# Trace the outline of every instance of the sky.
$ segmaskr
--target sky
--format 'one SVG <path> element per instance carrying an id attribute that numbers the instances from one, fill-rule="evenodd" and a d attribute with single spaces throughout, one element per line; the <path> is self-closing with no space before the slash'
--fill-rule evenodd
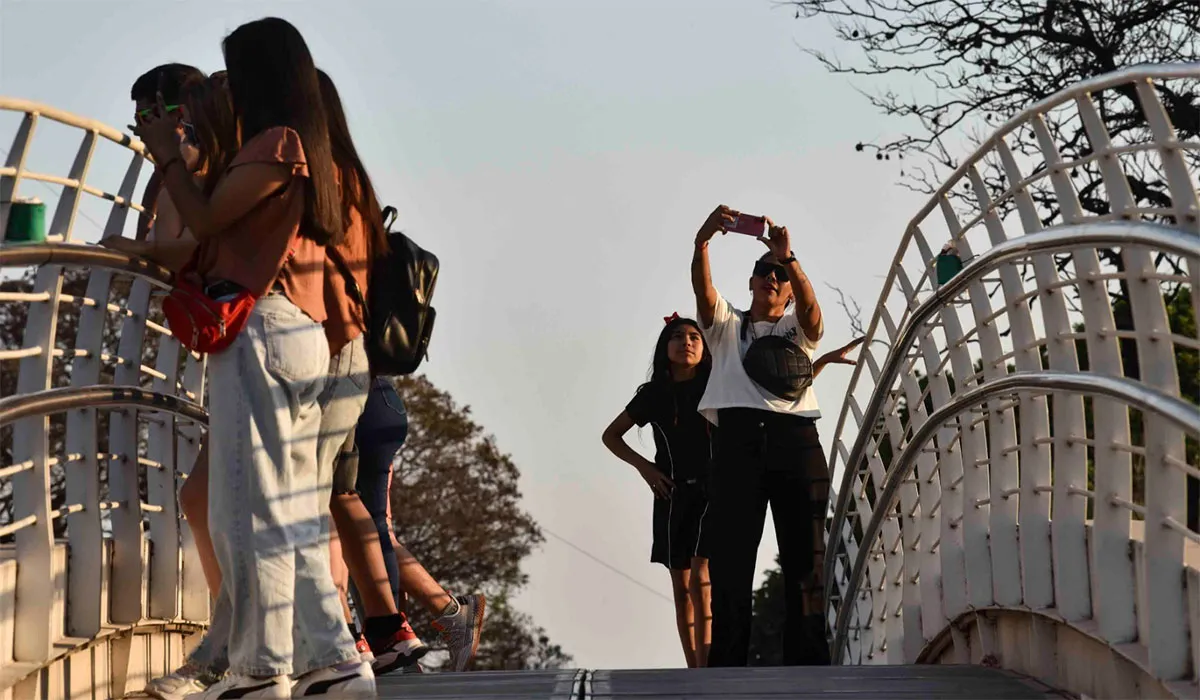
<path id="1" fill-rule="evenodd" d="M 123 129 L 131 120 L 130 83 L 157 63 L 184 62 L 212 71 L 222 68 L 220 39 L 242 22 L 274 14 L 289 19 L 303 32 L 317 61 L 339 84 L 354 136 L 382 199 L 398 208 L 403 230 L 442 260 L 434 302 L 439 318 L 425 370 L 432 381 L 466 406 L 520 468 L 524 506 L 547 532 L 546 543 L 523 564 L 531 582 L 515 602 L 584 668 L 682 667 L 666 570 L 649 562 L 652 495 L 635 471 L 606 452 L 599 435 L 644 380 L 663 316 L 695 314 L 688 273 L 694 232 L 718 203 L 770 217 L 789 228 L 797 257 L 813 281 L 826 318 L 825 350 L 852 339 L 832 284 L 871 310 L 905 225 L 923 201 L 897 185 L 897 169 L 854 151 L 854 145 L 892 130 L 845 77 L 828 75 L 802 48 L 837 49 L 827 23 L 799 21 L 772 0 L 708 0 L 333 2 L 0 0 L 0 95 L 37 101 Z M 748 272 L 765 247 L 748 237 L 728 235 L 710 246 L 715 286 L 738 306 L 748 303 Z M 83 132 L 43 122 L 34 139 L 29 166 L 65 175 Z M 818 425 L 828 452 L 851 370 L 834 366 L 815 385 L 824 416 Z M 113 192 L 129 162 L 118 147 L 102 143 L 89 179 Z M 94 242 L 108 212 L 104 203 L 89 197 L 74 235 Z M 776 549 L 769 518 L 759 553 L 759 572 L 773 565 Z M 0 148 L 7 150 L 20 116 L 0 111 Z M 653 440 L 631 434 L 634 445 L 652 457 Z M 22 185 L 22 194 L 54 199 L 46 188 Z"/>

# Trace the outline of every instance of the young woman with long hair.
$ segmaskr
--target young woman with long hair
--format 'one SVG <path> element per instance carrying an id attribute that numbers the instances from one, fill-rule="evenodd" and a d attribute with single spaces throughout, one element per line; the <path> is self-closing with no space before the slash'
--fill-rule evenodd
<path id="1" fill-rule="evenodd" d="M 615 456 L 636 468 L 654 494 L 652 562 L 663 564 L 670 572 L 676 612 L 677 627 L 688 668 L 705 667 L 710 629 L 710 603 L 708 579 L 708 538 L 704 525 L 708 502 L 707 487 L 711 455 L 709 426 L 697 409 L 711 371 L 712 359 L 697 322 L 676 316 L 669 318 L 655 345 L 650 380 L 639 388 L 635 396 L 603 433 L 602 441 Z M 625 443 L 624 435 L 635 426 L 643 427 L 651 424 L 656 448 L 655 461 L 648 460 Z"/>
<path id="2" fill-rule="evenodd" d="M 377 674 L 403 667 L 412 668 L 426 651 L 400 611 L 398 596 L 391 586 L 409 591 L 435 616 L 435 626 L 446 640 L 453 670 L 464 670 L 476 652 L 486 603 L 482 595 L 451 597 L 403 547 L 395 548 L 387 521 L 388 479 L 395 456 L 407 432 L 407 418 L 398 394 L 387 379 L 374 378 L 368 398 L 355 417 L 358 429 L 351 433 L 334 468 L 331 510 L 338 536 L 333 554 L 334 580 L 345 603 L 348 573 L 353 576 L 364 632 L 359 648 L 371 652 Z M 318 71 L 328 122 L 334 160 L 342 177 L 342 196 L 348 230 L 347 240 L 339 249 L 363 291 L 370 285 L 368 261 L 386 252 L 388 243 L 376 194 L 351 135 L 340 94 L 330 76 Z M 332 348 L 343 341 L 332 327 L 338 315 L 347 318 L 342 327 L 349 327 L 356 310 L 327 295 L 330 318 L 325 324 Z M 327 278 L 341 279 L 338 268 L 330 260 L 326 265 Z"/>
<path id="3" fill-rule="evenodd" d="M 318 456 L 324 408 L 319 400 L 327 389 L 331 347 L 326 335 L 325 245 L 342 243 L 346 236 L 340 192 L 315 65 L 302 35 L 284 19 L 268 18 L 237 27 L 223 42 L 227 77 L 243 145 L 211 193 L 204 193 L 172 154 L 174 130 L 153 117 L 139 128 L 181 217 L 199 242 L 194 273 L 211 297 L 247 293 L 257 299 L 248 322 L 227 350 L 210 355 L 210 455 L 221 468 L 210 471 L 209 529 L 223 576 L 208 635 L 188 659 L 194 666 L 212 669 L 226 656 L 230 673 L 195 698 L 323 696 L 374 697 L 375 685 L 370 665 L 363 663 L 343 622 L 329 568 L 326 513 L 331 488 Z"/>

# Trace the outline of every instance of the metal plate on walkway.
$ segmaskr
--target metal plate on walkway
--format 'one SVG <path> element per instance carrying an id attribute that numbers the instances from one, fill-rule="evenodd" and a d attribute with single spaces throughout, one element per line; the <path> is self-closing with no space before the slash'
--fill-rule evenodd
<path id="1" fill-rule="evenodd" d="M 692 698 L 735 699 L 744 700 L 785 698 L 904 699 L 937 699 L 986 698 L 990 700 L 1028 700 L 1064 697 L 1036 681 L 1003 671 L 975 666 L 920 666 L 818 667 L 601 671 L 496 672 L 391 676 L 379 678 L 379 698 L 413 700 L 428 698 L 537 698 L 571 700 L 616 700 L 624 698 L 659 700 Z"/>

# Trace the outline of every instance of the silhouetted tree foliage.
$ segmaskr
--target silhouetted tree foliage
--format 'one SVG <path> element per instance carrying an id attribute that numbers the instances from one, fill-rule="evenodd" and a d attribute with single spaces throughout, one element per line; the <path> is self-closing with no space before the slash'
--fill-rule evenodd
<path id="1" fill-rule="evenodd" d="M 1200 57 L 1200 5 L 1192 0 L 793 0 L 797 18 L 826 18 L 832 23 L 836 37 L 853 49 L 856 58 L 848 61 L 813 49 L 807 51 L 829 71 L 891 84 L 866 96 L 873 107 L 896 119 L 895 135 L 878 142 L 858 143 L 857 150 L 874 152 L 878 160 L 904 160 L 902 175 L 906 184 L 926 193 L 937 189 L 946 173 L 958 167 L 963 135 L 978 143 L 1024 109 L 1083 80 L 1139 64 L 1190 62 Z M 1132 85 L 1115 90 L 1097 106 L 1115 143 L 1146 140 L 1149 131 Z M 1182 140 L 1200 136 L 1200 107 L 1193 82 L 1154 86 Z M 1082 158 L 1093 148 L 1076 116 L 1051 114 L 1048 124 L 1066 160 Z M 1139 202 L 1170 207 L 1165 179 L 1148 159 L 1130 169 L 1130 183 Z M 1097 169 L 1088 167 L 1074 173 L 1084 208 L 1099 215 L 1108 211 Z M 1010 145 L 1019 153 L 1038 157 L 1036 140 L 1025 136 Z M 1004 183 L 998 164 L 990 164 L 989 182 Z M 1046 192 L 1047 222 L 1058 212 L 1050 194 Z"/>
<path id="2" fill-rule="evenodd" d="M 511 598 L 528 582 L 519 564 L 545 539 L 531 515 L 520 508 L 519 469 L 472 418 L 469 407 L 456 405 L 451 396 L 421 376 L 400 378 L 396 386 L 406 404 L 411 427 L 394 475 L 392 505 L 397 535 L 440 583 L 452 593 L 483 592 L 488 596 L 490 609 L 475 667 L 485 669 L 553 668 L 570 665 L 572 659 L 527 616 L 511 607 Z M 429 618 L 422 611 L 412 610 L 418 628 L 427 633 Z M 438 641 L 432 633 L 426 634 L 429 641 Z"/>
<path id="3" fill-rule="evenodd" d="M 1079 82 L 1133 65 L 1195 62 L 1200 56 L 1200 4 L 1192 0 L 790 0 L 798 19 L 827 18 L 837 38 L 853 50 L 849 61 L 817 50 L 806 50 L 828 70 L 884 86 L 864 93 L 872 106 L 894 120 L 890 137 L 857 143 L 855 149 L 899 164 L 902 185 L 931 194 L 961 162 L 962 156 L 1023 110 Z M 1159 155 L 1152 151 L 1124 154 L 1119 158 L 1135 202 L 1149 220 L 1168 221 L 1172 199 Z M 1115 147 L 1151 139 L 1148 123 L 1132 83 L 1098 93 L 1095 105 Z M 1153 85 L 1180 140 L 1195 140 L 1200 134 L 1200 101 L 1195 80 L 1156 81 Z M 1047 112 L 1045 122 L 1066 163 L 1088 158 L 1096 150 L 1074 108 Z M 1083 211 L 1098 215 L 1110 214 L 1110 204 L 1097 161 L 1089 161 L 1070 170 Z M 1038 140 L 1031 129 L 1021 127 L 1007 141 L 1027 174 L 1046 169 Z M 1045 226 L 1062 220 L 1056 194 L 1044 180 L 1029 188 Z M 1000 160 L 990 157 L 977 165 L 992 196 L 1009 188 Z M 1108 268 L 1125 270 L 1120 250 L 1102 248 L 1097 254 Z M 1127 305 L 1114 308 L 1117 329 L 1133 328 Z M 1154 262 L 1181 275 L 1180 261 L 1161 253 Z M 1200 151 L 1181 150 L 1190 170 L 1200 168 Z M 1115 300 L 1129 298 L 1124 280 L 1109 286 Z M 968 182 L 950 194 L 952 199 L 975 197 Z M 1011 207 L 1011 200 L 1000 203 L 1001 212 Z M 1059 256 L 1060 269 L 1070 256 Z"/>

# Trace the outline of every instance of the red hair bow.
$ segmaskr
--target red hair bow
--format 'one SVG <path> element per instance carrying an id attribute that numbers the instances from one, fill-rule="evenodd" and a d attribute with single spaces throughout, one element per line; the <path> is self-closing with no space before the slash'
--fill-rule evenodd
<path id="1" fill-rule="evenodd" d="M 678 320 L 680 317 L 677 311 L 670 316 L 664 318 L 664 323 L 669 324 L 673 321 Z"/>

